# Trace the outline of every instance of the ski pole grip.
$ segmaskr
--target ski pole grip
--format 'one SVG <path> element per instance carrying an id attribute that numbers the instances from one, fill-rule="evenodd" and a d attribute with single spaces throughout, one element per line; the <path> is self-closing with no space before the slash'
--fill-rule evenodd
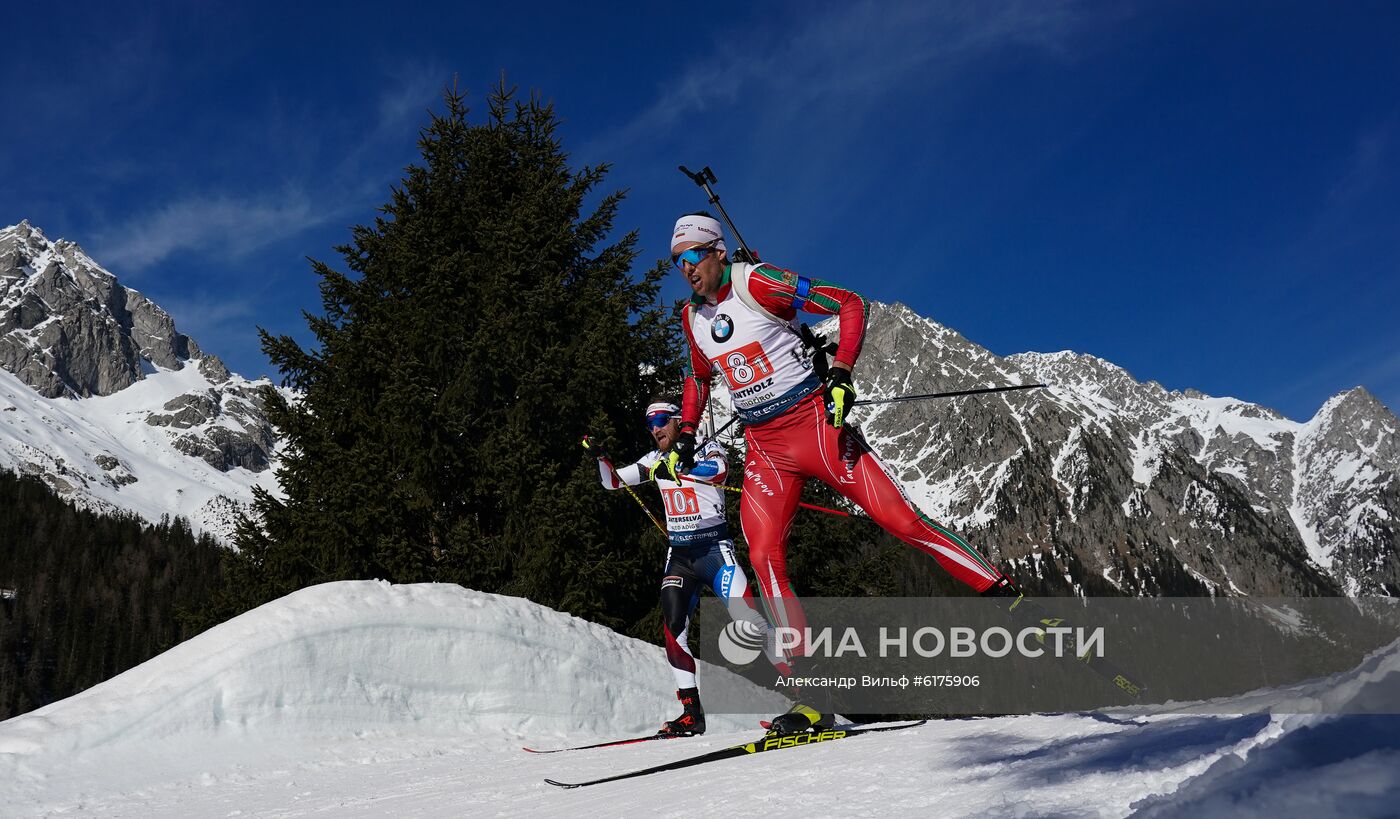
<path id="1" fill-rule="evenodd" d="M 711 168 L 707 165 L 698 172 L 693 172 L 683 165 L 678 165 L 678 169 L 705 191 L 709 198 L 709 202 L 719 211 L 720 217 L 727 226 L 739 246 L 738 250 L 734 251 L 734 258 L 740 261 L 755 265 L 760 263 L 760 257 L 747 246 L 738 230 L 720 202 L 719 197 L 710 186 L 718 181 Z"/>
<path id="2" fill-rule="evenodd" d="M 696 184 L 704 189 L 709 184 L 715 184 L 717 180 L 712 170 L 709 166 L 705 166 L 700 172 L 693 172 L 683 165 L 678 165 L 679 170 L 690 178 Z"/>
<path id="3" fill-rule="evenodd" d="M 591 436 L 585 435 L 582 440 L 582 444 L 583 448 L 598 457 L 603 458 L 609 457 L 603 447 L 592 441 Z"/>

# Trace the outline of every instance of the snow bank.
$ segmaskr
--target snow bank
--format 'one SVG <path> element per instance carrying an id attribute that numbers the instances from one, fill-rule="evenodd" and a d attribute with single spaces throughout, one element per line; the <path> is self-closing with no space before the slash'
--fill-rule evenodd
<path id="1" fill-rule="evenodd" d="M 526 755 L 519 745 L 571 744 L 650 731 L 676 708 L 662 649 L 519 599 L 445 586 L 353 582 L 306 589 L 229 622 L 85 693 L 0 725 L 0 812 L 7 816 L 51 815 L 340 817 L 506 815 L 561 816 L 777 814 L 810 802 L 827 815 L 1050 816 L 1395 816 L 1400 797 L 1400 717 L 1382 713 L 1393 705 L 1400 680 L 1400 641 L 1373 654 L 1354 670 L 1325 679 L 1233 698 L 1240 714 L 1186 704 L 1180 713 L 1063 714 L 933 721 L 921 728 L 734 760 L 567 792 L 544 784 L 545 777 L 577 781 L 645 767 L 753 739 L 758 732 L 750 718 L 713 715 L 704 737 L 574 754 Z M 1262 710 L 1295 706 L 1302 699 L 1348 714 L 1261 714 Z M 706 667 L 701 690 L 748 684 Z"/>
<path id="2" fill-rule="evenodd" d="M 10 771 L 42 769 L 51 758 L 72 761 L 109 749 L 119 753 L 178 746 L 206 748 L 225 741 L 247 740 L 260 746 L 372 735 L 486 734 L 538 738 L 651 731 L 675 710 L 674 683 L 662 649 L 526 600 L 483 593 L 443 584 L 396 586 L 380 581 L 331 583 L 302 590 L 229 621 L 81 694 L 0 724 L 0 780 Z M 713 690 L 748 683 L 719 669 L 704 668 L 701 685 Z M 713 716 L 712 725 L 737 727 L 739 717 Z"/>

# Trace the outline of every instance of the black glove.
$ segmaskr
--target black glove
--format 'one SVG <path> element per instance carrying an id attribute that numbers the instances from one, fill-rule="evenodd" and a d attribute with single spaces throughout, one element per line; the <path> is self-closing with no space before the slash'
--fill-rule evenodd
<path id="1" fill-rule="evenodd" d="M 696 447 L 694 430 L 686 429 L 680 432 L 672 446 L 650 470 L 649 475 L 652 480 L 663 479 L 674 482 L 680 482 L 681 476 L 689 472 L 694 466 L 694 455 Z"/>
<path id="2" fill-rule="evenodd" d="M 831 366 L 823 380 L 826 392 L 826 411 L 828 423 L 838 429 L 843 426 L 856 400 L 857 393 L 853 386 L 850 371 L 843 367 Z"/>
<path id="3" fill-rule="evenodd" d="M 585 435 L 582 440 L 582 445 L 584 449 L 588 451 L 596 457 L 600 459 L 610 458 L 603 447 L 591 439 L 591 436 Z"/>

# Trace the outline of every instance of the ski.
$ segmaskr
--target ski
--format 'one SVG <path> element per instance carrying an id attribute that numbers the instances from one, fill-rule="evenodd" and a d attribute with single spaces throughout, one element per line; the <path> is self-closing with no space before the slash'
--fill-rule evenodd
<path id="1" fill-rule="evenodd" d="M 863 728 L 855 727 L 841 729 L 833 728 L 818 732 L 811 732 L 780 736 L 766 736 L 752 742 L 737 745 L 664 764 L 588 781 L 575 783 L 560 782 L 552 779 L 544 780 L 549 784 L 567 789 L 582 787 L 680 769 L 725 759 L 748 756 L 763 752 L 838 740 L 864 734 L 913 728 L 925 724 L 926 719 L 915 722 L 895 725 Z"/>
<path id="2" fill-rule="evenodd" d="M 528 747 L 521 748 L 527 752 L 537 754 L 543 754 L 594 749 L 620 746 L 657 740 L 682 738 L 696 736 L 692 733 L 669 734 L 657 733 L 644 736 L 604 742 L 588 745 L 562 748 L 546 749 L 536 749 Z"/>
<path id="3" fill-rule="evenodd" d="M 1148 688 L 1137 677 L 1129 674 L 1105 658 L 1091 656 L 1086 652 L 1077 657 L 1078 660 L 1126 694 L 1135 701 L 1140 700 L 1143 693 Z M 1053 617 L 1036 603 L 1023 596 L 1013 600 L 1007 610 L 1013 616 L 1032 620 L 1038 625 L 1050 628 L 1065 626 L 1065 618 Z"/>

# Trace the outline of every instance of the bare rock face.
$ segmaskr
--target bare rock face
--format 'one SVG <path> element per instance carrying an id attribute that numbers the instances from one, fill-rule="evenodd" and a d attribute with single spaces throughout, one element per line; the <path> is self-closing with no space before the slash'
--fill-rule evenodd
<path id="1" fill-rule="evenodd" d="M 231 373 L 218 357 L 210 355 L 200 359 L 200 371 L 211 383 L 222 383 L 230 379 Z"/>
<path id="2" fill-rule="evenodd" d="M 172 414 L 152 414 L 146 418 L 146 423 L 153 426 L 168 426 L 180 429 L 188 429 L 206 423 L 219 415 L 219 395 L 217 391 L 210 390 L 204 393 L 192 393 L 179 396 L 165 403 L 162 409 Z"/>
<path id="3" fill-rule="evenodd" d="M 165 413 L 153 413 L 145 419 L 148 425 L 191 431 L 174 438 L 175 448 L 188 455 L 199 458 L 222 471 L 240 467 L 257 473 L 269 467 L 276 439 L 263 414 L 263 399 L 257 389 L 246 387 L 211 389 L 203 393 L 189 393 L 170 400 L 164 406 Z"/>
<path id="4" fill-rule="evenodd" d="M 104 453 L 93 456 L 94 463 L 106 473 L 105 480 L 109 485 L 119 488 L 134 483 L 140 480 L 117 458 L 109 454 Z"/>
<path id="5" fill-rule="evenodd" d="M 139 293 L 126 288 L 73 243 L 62 240 L 51 242 L 26 221 L 0 232 L 0 366 L 20 377 L 44 397 L 109 395 L 143 379 L 142 358 L 166 369 L 182 369 L 185 361 L 203 356 L 192 340 L 178 332 L 170 316 Z"/>

